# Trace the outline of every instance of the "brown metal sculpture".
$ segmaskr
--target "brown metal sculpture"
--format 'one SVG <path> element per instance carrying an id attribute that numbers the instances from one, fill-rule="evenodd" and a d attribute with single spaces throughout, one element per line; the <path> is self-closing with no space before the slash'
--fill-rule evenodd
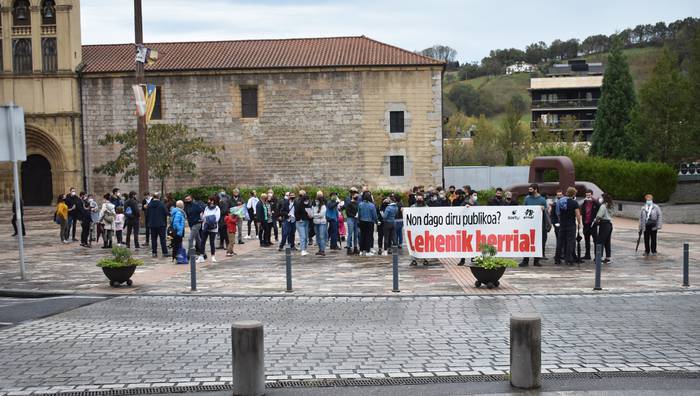
<path id="1" fill-rule="evenodd" d="M 519 184 L 508 187 L 506 191 L 511 191 L 514 201 L 521 195 L 526 195 L 530 184 L 534 183 L 538 184 L 540 194 L 548 196 L 554 196 L 559 189 L 565 192 L 568 187 L 575 187 L 577 190 L 577 196 L 583 196 L 587 190 L 592 190 L 594 197 L 600 197 L 603 192 L 598 186 L 591 182 L 581 181 L 576 181 L 575 176 L 575 168 L 571 158 L 564 156 L 547 156 L 543 157 L 537 157 L 533 159 L 530 165 L 528 184 Z M 559 182 L 545 182 L 545 171 L 554 170 L 558 172 L 559 176 Z"/>

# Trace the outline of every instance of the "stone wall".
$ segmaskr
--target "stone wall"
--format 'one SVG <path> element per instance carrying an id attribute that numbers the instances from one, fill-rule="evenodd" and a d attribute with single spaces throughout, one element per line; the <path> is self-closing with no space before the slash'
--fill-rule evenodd
<path id="1" fill-rule="evenodd" d="M 294 71 L 146 76 L 149 82 L 161 86 L 163 120 L 154 122 L 183 122 L 214 145 L 224 147 L 219 156 L 221 163 L 198 159 L 196 176 L 180 174 L 166 182 L 168 191 L 199 185 L 352 185 L 367 184 L 373 187 L 389 187 L 406 189 L 415 184 L 439 184 L 441 180 L 441 69 L 426 68 Z M 130 76 L 106 76 L 88 75 L 82 80 L 86 155 L 89 189 L 97 193 L 119 186 L 124 190 L 135 189 L 138 181 L 122 182 L 116 177 L 95 174 L 92 169 L 106 160 L 115 158 L 118 147 L 100 147 L 96 141 L 109 132 L 116 132 L 135 127 L 134 108 L 131 87 L 133 80 Z M 258 118 L 241 118 L 240 86 L 258 85 Z M 405 110 L 405 133 L 389 133 L 389 111 Z M 389 176 L 389 155 L 405 155 L 405 177 Z M 157 190 L 156 183 L 151 180 L 151 190 Z"/>

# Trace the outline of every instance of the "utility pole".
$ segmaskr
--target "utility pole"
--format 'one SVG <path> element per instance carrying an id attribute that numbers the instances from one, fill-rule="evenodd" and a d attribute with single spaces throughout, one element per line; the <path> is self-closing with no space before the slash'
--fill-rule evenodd
<path id="1" fill-rule="evenodd" d="M 138 187 L 141 198 L 148 190 L 149 180 L 148 169 L 146 129 L 145 115 L 141 116 L 137 114 L 137 154 L 139 173 Z M 134 0 L 135 41 L 136 46 L 138 47 L 143 45 L 142 4 L 141 0 Z M 135 61 L 135 76 L 136 84 L 141 87 L 145 84 L 144 67 L 144 63 Z"/>

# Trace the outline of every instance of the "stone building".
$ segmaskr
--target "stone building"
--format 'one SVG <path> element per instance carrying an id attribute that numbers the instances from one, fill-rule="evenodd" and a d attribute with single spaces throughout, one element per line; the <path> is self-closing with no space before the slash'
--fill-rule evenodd
<path id="1" fill-rule="evenodd" d="M 21 180 L 23 196 L 28 205 L 46 205 L 53 201 L 54 197 L 72 186 L 83 187 L 83 177 L 80 100 L 77 69 L 82 59 L 80 32 L 80 9 L 79 0 L 0 0 L 0 17 L 1 41 L 0 62 L 2 69 L 0 76 L 0 103 L 14 102 L 24 108 L 26 129 L 27 159 L 21 166 Z M 0 163 L 0 202 L 9 200 L 12 193 L 11 166 L 7 163 Z"/>
<path id="2" fill-rule="evenodd" d="M 415 184 L 442 184 L 441 109 L 443 63 L 426 57 L 361 36 L 324 38 L 145 44 L 159 53 L 158 62 L 145 68 L 147 82 L 158 85 L 159 91 L 153 123 L 183 122 L 214 145 L 226 147 L 219 155 L 222 164 L 199 160 L 196 177 L 175 177 L 166 182 L 168 191 L 196 185 L 367 185 L 406 189 Z M 94 174 L 93 167 L 116 156 L 118 146 L 102 147 L 96 142 L 106 134 L 135 127 L 133 93 L 134 45 L 83 45 L 84 66 L 81 71 L 81 83 L 88 190 L 100 193 L 119 185 L 123 190 L 136 189 L 137 180 L 124 184 L 116 177 Z"/>

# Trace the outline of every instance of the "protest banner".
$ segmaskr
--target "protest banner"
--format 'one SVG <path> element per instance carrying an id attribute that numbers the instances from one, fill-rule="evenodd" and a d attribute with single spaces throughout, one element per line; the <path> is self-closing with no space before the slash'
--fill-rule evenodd
<path id="1" fill-rule="evenodd" d="M 417 258 L 466 258 L 480 255 L 480 244 L 488 244 L 495 246 L 500 257 L 540 257 L 542 253 L 542 222 L 543 208 L 539 206 L 472 206 L 470 207 L 412 207 L 403 209 L 405 238 L 411 255 Z"/>

